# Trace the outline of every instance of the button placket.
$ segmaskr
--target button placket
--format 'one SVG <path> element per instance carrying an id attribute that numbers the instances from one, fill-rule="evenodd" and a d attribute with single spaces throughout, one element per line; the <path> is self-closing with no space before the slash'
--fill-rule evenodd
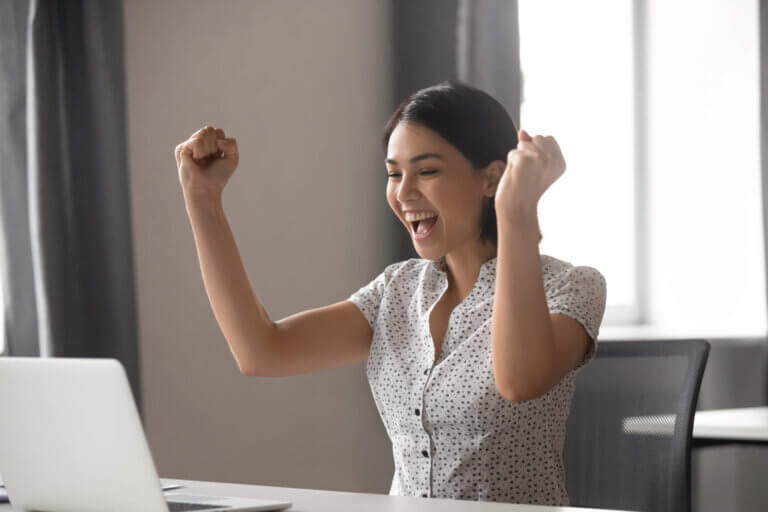
<path id="1" fill-rule="evenodd" d="M 422 429 L 426 443 L 428 449 L 422 449 L 421 454 L 428 466 L 427 479 L 427 488 L 431 493 L 432 465 L 432 461 L 429 450 L 432 444 L 431 436 L 426 424 L 426 413 L 421 414 L 425 407 L 426 397 L 426 383 L 421 398 L 421 407 L 415 410 L 419 411 L 416 415 L 420 417 Z"/>

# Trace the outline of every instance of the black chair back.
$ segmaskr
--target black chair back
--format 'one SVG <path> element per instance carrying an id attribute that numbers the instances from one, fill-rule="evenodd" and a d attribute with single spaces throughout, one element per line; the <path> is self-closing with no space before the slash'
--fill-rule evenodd
<path id="1" fill-rule="evenodd" d="M 650 512 L 689 512 L 691 508 L 690 487 L 693 420 L 701 381 L 710 346 L 706 340 L 665 340 L 661 341 L 634 341 L 600 342 L 595 358 L 580 370 L 568 419 L 564 453 L 566 484 L 571 506 L 623 509 Z"/>

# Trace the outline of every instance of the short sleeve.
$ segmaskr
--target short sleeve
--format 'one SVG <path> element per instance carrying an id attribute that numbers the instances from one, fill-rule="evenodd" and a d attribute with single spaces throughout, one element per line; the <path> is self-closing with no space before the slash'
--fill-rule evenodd
<path id="1" fill-rule="evenodd" d="M 605 278 L 597 269 L 586 266 L 574 266 L 566 270 L 562 278 L 557 280 L 557 284 L 551 292 L 547 293 L 547 302 L 550 313 L 560 313 L 573 318 L 582 324 L 591 339 L 589 348 L 581 364 L 583 365 L 594 357 L 598 338 L 600 325 L 605 311 L 607 290 Z"/>
<path id="2" fill-rule="evenodd" d="M 359 308 L 374 330 L 378 315 L 379 309 L 387 287 L 393 275 L 403 262 L 398 262 L 388 266 L 377 276 L 369 283 L 360 288 L 349 296 L 347 300 L 353 303 Z"/>

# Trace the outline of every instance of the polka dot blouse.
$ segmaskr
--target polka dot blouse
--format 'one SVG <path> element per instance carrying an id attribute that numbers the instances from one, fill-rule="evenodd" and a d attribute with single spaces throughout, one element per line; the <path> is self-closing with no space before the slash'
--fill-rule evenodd
<path id="1" fill-rule="evenodd" d="M 583 361 L 549 392 L 536 399 L 520 402 L 509 402 L 496 390 L 492 367 L 491 324 L 497 257 L 484 262 L 471 293 L 451 312 L 440 353 L 433 367 L 435 349 L 429 326 L 429 314 L 448 286 L 445 262 L 414 258 L 388 265 L 375 279 L 352 294 L 348 299 L 358 307 L 373 328 L 373 338 L 365 370 L 377 407 L 392 444 L 395 469 L 389 495 L 398 495 L 555 505 L 568 505 L 562 456 L 566 426 L 577 371 L 593 356 L 606 301 L 606 283 L 601 273 L 592 267 L 578 266 L 541 254 L 543 280 L 549 313 L 563 313 L 582 323 L 592 340 Z"/>

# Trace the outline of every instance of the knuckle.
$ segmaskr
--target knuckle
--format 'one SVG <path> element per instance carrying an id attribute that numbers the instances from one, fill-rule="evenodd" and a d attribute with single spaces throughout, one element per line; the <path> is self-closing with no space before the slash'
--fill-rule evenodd
<path id="1" fill-rule="evenodd" d="M 534 159 L 534 156 L 528 153 L 524 153 L 520 155 L 520 160 L 528 162 Z"/>

